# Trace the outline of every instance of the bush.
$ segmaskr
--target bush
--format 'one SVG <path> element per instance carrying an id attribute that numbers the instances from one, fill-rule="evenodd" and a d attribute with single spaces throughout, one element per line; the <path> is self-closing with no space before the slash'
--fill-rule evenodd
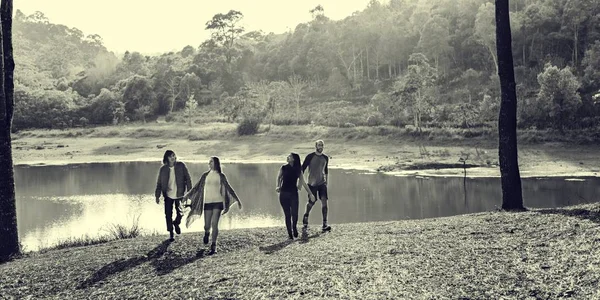
<path id="1" fill-rule="evenodd" d="M 377 114 L 370 115 L 367 119 L 367 125 L 370 126 L 379 126 L 383 124 L 383 115 L 380 113 L 375 113 Z"/>
<path id="2" fill-rule="evenodd" d="M 175 115 L 172 113 L 165 115 L 165 122 L 175 122 L 177 121 Z"/>
<path id="3" fill-rule="evenodd" d="M 79 125 L 84 126 L 82 127 L 86 127 L 88 125 L 89 121 L 87 118 L 83 117 L 82 116 L 79 120 Z"/>
<path id="4" fill-rule="evenodd" d="M 410 124 L 407 121 L 402 118 L 394 118 L 388 123 L 392 126 L 399 127 L 403 127 L 408 124 Z"/>
<path id="5" fill-rule="evenodd" d="M 294 116 L 276 115 L 273 119 L 272 124 L 281 126 L 296 125 L 297 123 L 297 122 Z M 299 125 L 306 125 L 311 124 L 311 120 L 306 118 L 302 118 L 298 120 L 298 126 Z"/>
<path id="6" fill-rule="evenodd" d="M 17 85 L 14 92 L 14 99 L 15 103 L 14 110 L 13 129 L 15 132 L 23 129 L 34 128 L 62 129 L 67 127 L 73 123 L 73 119 L 76 112 L 76 105 L 74 104 L 75 96 L 69 93 L 53 90 L 36 90 Z"/>
<path id="7" fill-rule="evenodd" d="M 258 119 L 254 118 L 245 118 L 239 123 L 237 127 L 237 131 L 238 135 L 242 136 L 243 135 L 253 135 L 257 133 L 259 128 L 260 123 Z"/>

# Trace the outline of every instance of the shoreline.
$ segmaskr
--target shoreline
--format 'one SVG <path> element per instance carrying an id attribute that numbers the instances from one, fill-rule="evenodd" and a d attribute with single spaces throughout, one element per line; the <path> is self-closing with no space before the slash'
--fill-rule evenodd
<path id="1" fill-rule="evenodd" d="M 368 173 L 379 173 L 391 176 L 404 177 L 465 177 L 463 169 L 457 168 L 448 168 L 413 170 L 391 171 L 380 171 L 363 166 L 339 165 L 332 166 L 329 169 L 335 169 L 357 171 L 362 171 Z M 14 164 L 15 167 L 59 166 L 95 164 L 114 163 L 140 162 L 147 163 L 155 163 L 160 164 L 160 161 L 153 158 L 139 158 L 135 159 L 109 160 L 85 161 L 78 162 L 72 161 L 53 161 L 50 163 L 40 161 L 36 161 Z M 555 177 L 574 178 L 595 178 L 600 176 L 597 172 L 587 171 L 589 172 L 576 172 L 545 174 L 521 174 L 521 178 L 551 178 Z M 467 178 L 500 178 L 499 168 L 497 174 L 492 174 L 489 172 L 490 167 L 472 167 L 467 169 Z M 252 160 L 241 160 L 222 160 L 222 164 L 279 164 L 281 162 Z M 202 163 L 205 161 L 195 160 L 185 160 L 184 163 Z M 478 170 L 483 168 L 483 171 Z"/>
<path id="2" fill-rule="evenodd" d="M 89 163 L 142 162 L 155 162 L 159 164 L 165 149 L 173 149 L 181 162 L 202 162 L 214 155 L 219 156 L 223 163 L 284 163 L 286 154 L 290 152 L 297 152 L 302 157 L 313 151 L 312 140 L 298 139 L 290 141 L 279 139 L 265 139 L 259 136 L 220 140 L 203 140 L 199 141 L 177 140 L 165 144 L 163 139 L 149 138 L 89 137 L 67 138 L 24 137 L 13 140 L 13 165 L 21 166 L 63 165 Z M 479 177 L 500 178 L 500 170 L 497 164 L 497 149 L 489 148 L 482 148 L 470 151 L 473 147 L 469 145 L 431 146 L 422 144 L 406 143 L 391 141 L 387 144 L 365 140 L 351 141 L 326 139 L 325 153 L 331 157 L 330 168 L 335 169 L 354 170 L 398 176 L 465 177 L 463 168 L 442 168 L 446 165 L 456 166 L 459 157 L 478 154 L 477 160 L 469 159 L 466 163 L 480 165 L 466 169 L 466 177 L 473 178 Z M 526 145 L 519 148 L 519 159 L 521 178 L 544 177 L 600 177 L 600 163 L 593 148 L 582 146 L 575 149 L 564 147 L 560 145 Z M 422 151 L 426 146 L 428 155 L 424 156 Z"/>

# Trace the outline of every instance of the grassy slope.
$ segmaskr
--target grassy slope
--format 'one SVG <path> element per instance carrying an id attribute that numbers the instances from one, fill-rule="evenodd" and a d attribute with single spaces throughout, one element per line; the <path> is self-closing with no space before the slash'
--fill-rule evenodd
<path id="1" fill-rule="evenodd" d="M 552 299 L 569 296 L 579 299 L 591 299 L 600 297 L 597 287 L 600 276 L 600 250 L 596 244 L 600 239 L 600 204 L 588 204 L 583 206 L 518 213 L 492 212 L 444 218 L 374 223 L 343 224 L 335 226 L 333 232 L 322 234 L 312 229 L 307 239 L 287 243 L 283 227 L 222 231 L 218 253 L 213 256 L 196 256 L 196 251 L 203 248 L 200 234 L 185 233 L 173 243 L 164 242 L 166 235 L 115 241 L 100 245 L 72 248 L 38 253 L 0 265 L 0 287 L 4 297 L 109 298 L 234 298 L 245 299 L 268 298 L 302 298 L 307 299 L 330 298 L 353 299 L 394 298 L 420 299 L 461 298 L 478 299 L 523 298 Z"/>

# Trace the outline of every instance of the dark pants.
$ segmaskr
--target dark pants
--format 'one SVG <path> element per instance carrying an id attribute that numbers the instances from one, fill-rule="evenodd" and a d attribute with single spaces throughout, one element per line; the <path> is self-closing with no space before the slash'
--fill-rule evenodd
<path id="1" fill-rule="evenodd" d="M 315 198 L 315 202 L 311 202 L 309 197 L 308 203 L 307 201 L 305 213 L 303 219 L 303 225 L 308 225 L 309 214 L 313 206 L 316 202 L 316 199 L 320 199 L 322 203 L 323 226 L 326 226 L 327 222 L 328 208 L 327 201 L 328 203 L 328 193 L 327 184 L 326 183 L 316 186 L 308 185 L 311 192 Z"/>
<path id="2" fill-rule="evenodd" d="M 176 200 L 166 197 L 165 198 L 165 214 L 167 229 L 169 232 L 173 231 L 173 225 L 179 225 L 183 216 L 183 211 L 181 203 L 181 200 Z M 176 218 L 173 220 L 172 216 L 173 212 L 173 206 L 175 206 L 176 214 Z"/>
<path id="3" fill-rule="evenodd" d="M 292 192 L 288 191 L 280 191 L 279 197 L 280 203 L 282 207 L 284 212 L 287 231 L 290 237 L 292 237 L 293 233 L 298 231 L 296 229 L 298 218 L 299 196 L 297 191 Z"/>

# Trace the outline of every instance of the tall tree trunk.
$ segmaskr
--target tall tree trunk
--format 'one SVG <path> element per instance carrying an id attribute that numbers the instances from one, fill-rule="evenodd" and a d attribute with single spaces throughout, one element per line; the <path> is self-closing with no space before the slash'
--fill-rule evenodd
<path id="1" fill-rule="evenodd" d="M 369 56 L 369 50 L 367 46 L 366 53 L 366 57 L 367 73 L 367 78 L 370 82 L 371 77 L 370 79 L 370 73 Z"/>
<path id="2" fill-rule="evenodd" d="M 529 59 L 535 58 L 534 51 L 534 42 L 536 37 L 539 33 L 539 29 L 538 28 L 536 32 L 532 37 L 530 48 L 529 51 Z"/>
<path id="3" fill-rule="evenodd" d="M 574 65 L 576 71 L 578 64 L 578 31 L 579 29 L 577 24 L 575 24 L 574 27 L 574 33 L 573 58 Z"/>
<path id="4" fill-rule="evenodd" d="M 492 57 L 496 72 L 497 73 L 499 73 L 498 62 L 498 60 L 496 56 L 496 53 L 494 53 L 494 49 L 491 47 L 487 47 Z"/>
<path id="5" fill-rule="evenodd" d="M 16 203 L 14 179 L 11 142 L 11 129 L 14 104 L 14 83 L 13 79 L 14 69 L 14 64 L 12 46 L 12 18 L 13 0 L 2 0 L 0 8 L 0 38 L 2 57 L 0 61 L 0 155 L 0 173 L 3 174 L 0 184 L 0 261 L 19 253 L 19 246 L 16 213 Z"/>
<path id="6" fill-rule="evenodd" d="M 380 60 L 379 53 L 377 53 L 376 57 L 375 55 L 376 63 L 376 79 L 379 79 L 379 70 Z"/>
<path id="7" fill-rule="evenodd" d="M 169 113 L 172 113 L 174 108 L 174 104 L 177 98 L 181 92 L 181 89 L 176 95 L 175 90 L 174 82 L 172 86 L 170 84 L 171 93 L 172 95 L 171 100 Z"/>
<path id="8" fill-rule="evenodd" d="M 299 107 L 299 95 L 296 95 L 296 125 L 299 125 L 299 110 L 300 112 Z"/>
<path id="9" fill-rule="evenodd" d="M 363 53 L 361 50 L 360 59 L 360 68 L 361 80 L 364 76 L 364 66 L 363 62 L 364 60 L 362 52 Z M 368 48 L 367 49 L 368 51 Z"/>
<path id="10" fill-rule="evenodd" d="M 499 157 L 501 177 L 502 199 L 502 209 L 507 210 L 524 210 L 522 194 L 521 180 L 519 171 L 518 160 L 517 137 L 517 99 L 516 94 L 512 50 L 512 40 L 510 27 L 509 4 L 509 0 L 495 0 L 496 38 L 496 43 L 501 94 L 501 100 L 498 129 L 499 131 Z"/>
<path id="11" fill-rule="evenodd" d="M 356 70 L 356 59 L 357 57 L 355 53 L 355 47 L 353 43 L 352 48 L 353 59 L 352 63 L 353 73 L 353 78 L 352 82 L 353 84 L 356 83 L 356 79 L 357 75 Z"/>

